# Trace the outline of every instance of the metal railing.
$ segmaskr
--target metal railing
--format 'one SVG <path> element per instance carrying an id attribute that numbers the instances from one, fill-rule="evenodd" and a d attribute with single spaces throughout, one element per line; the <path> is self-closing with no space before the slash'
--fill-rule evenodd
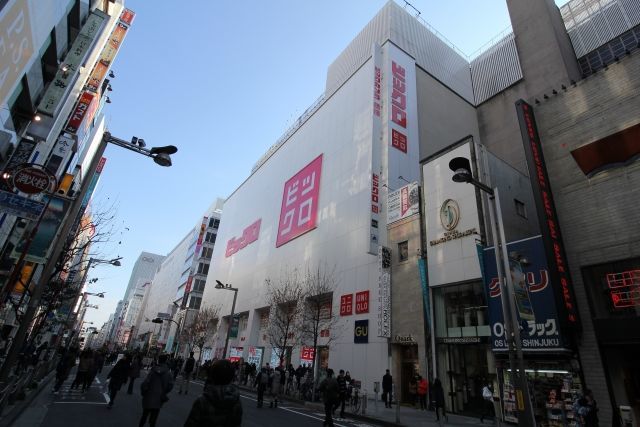
<path id="1" fill-rule="evenodd" d="M 23 372 L 12 376 L 6 384 L 0 384 L 0 415 L 2 415 L 7 405 L 12 404 L 16 401 L 24 399 L 27 389 L 37 387 L 32 387 L 35 383 L 39 383 L 49 374 L 55 369 L 58 359 L 57 355 L 53 355 L 49 360 L 41 361 L 36 365 L 27 367 Z"/>

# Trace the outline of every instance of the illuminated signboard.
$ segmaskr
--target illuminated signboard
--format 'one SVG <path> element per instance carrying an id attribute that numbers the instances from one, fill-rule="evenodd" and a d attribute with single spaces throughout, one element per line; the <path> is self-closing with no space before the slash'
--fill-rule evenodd
<path id="1" fill-rule="evenodd" d="M 539 136 L 532 107 L 523 100 L 516 101 L 516 107 L 531 181 L 542 235 L 552 281 L 560 310 L 563 314 L 560 320 L 566 326 L 573 328 L 579 328 L 578 313 L 573 292 L 573 288 L 553 197 Z"/>
<path id="2" fill-rule="evenodd" d="M 620 309 L 640 306 L 640 270 L 632 270 L 619 273 L 611 273 L 606 275 L 607 284 L 610 291 L 610 295 L 614 308 Z"/>
<path id="3" fill-rule="evenodd" d="M 320 155 L 285 183 L 283 194 L 277 238 L 275 247 L 279 247 L 309 231 L 315 229 L 316 225 L 318 207 L 319 191 L 323 156 Z"/>

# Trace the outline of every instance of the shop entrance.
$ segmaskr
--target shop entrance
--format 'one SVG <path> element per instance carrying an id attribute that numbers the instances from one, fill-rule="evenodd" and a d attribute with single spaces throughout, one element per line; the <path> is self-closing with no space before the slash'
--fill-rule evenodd
<path id="1" fill-rule="evenodd" d="M 635 345 L 613 346 L 604 348 L 604 359 L 607 365 L 608 374 L 614 394 L 616 407 L 613 410 L 618 412 L 621 419 L 621 425 L 639 425 L 640 419 L 640 345 Z"/>
<path id="2" fill-rule="evenodd" d="M 400 358 L 400 368 L 401 382 L 400 399 L 402 403 L 416 404 L 416 398 L 411 389 L 411 382 L 415 380 L 419 372 L 418 345 L 403 345 L 399 346 Z M 415 385 L 417 388 L 417 383 Z"/>
<path id="3" fill-rule="evenodd" d="M 494 375 L 489 376 L 487 358 L 488 350 L 486 345 L 477 344 L 475 345 L 448 345 L 449 369 L 446 377 L 448 392 L 445 397 L 449 399 L 449 404 L 451 412 L 464 413 L 475 415 L 482 413 L 483 404 L 482 395 L 482 389 L 484 385 L 494 377 Z"/>

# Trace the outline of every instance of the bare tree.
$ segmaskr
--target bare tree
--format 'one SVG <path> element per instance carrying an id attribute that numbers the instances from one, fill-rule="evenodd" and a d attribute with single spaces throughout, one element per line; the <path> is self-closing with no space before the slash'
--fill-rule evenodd
<path id="1" fill-rule="evenodd" d="M 187 346 L 189 352 L 193 351 L 197 349 L 199 353 L 198 361 L 201 362 L 203 350 L 205 344 L 215 333 L 217 329 L 217 322 L 219 318 L 220 310 L 220 306 L 203 306 L 198 311 L 191 322 L 185 322 L 182 326 L 179 339 L 181 343 Z"/>
<path id="2" fill-rule="evenodd" d="M 305 274 L 304 281 L 305 298 L 300 329 L 302 337 L 302 341 L 312 346 L 314 351 L 314 356 L 312 364 L 312 371 L 315 375 L 317 352 L 320 340 L 326 346 L 341 336 L 343 326 L 339 318 L 332 310 L 333 293 L 336 289 L 338 284 L 334 268 L 330 269 L 325 265 L 324 267 L 308 268 Z"/>
<path id="3" fill-rule="evenodd" d="M 269 278 L 265 279 L 266 291 L 266 301 L 270 308 L 270 314 L 269 323 L 267 329 L 267 334 L 270 344 L 279 357 L 279 364 L 282 365 L 286 354 L 287 347 L 300 342 L 300 330 L 299 326 L 305 293 L 303 282 L 297 269 L 293 270 L 285 270 L 280 273 L 280 277 L 275 281 Z"/>

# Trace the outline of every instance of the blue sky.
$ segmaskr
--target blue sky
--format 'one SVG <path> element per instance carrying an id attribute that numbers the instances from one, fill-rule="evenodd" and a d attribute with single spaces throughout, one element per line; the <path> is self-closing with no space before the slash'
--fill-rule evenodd
<path id="1" fill-rule="evenodd" d="M 108 128 L 114 136 L 128 140 L 134 135 L 145 139 L 148 146 L 176 145 L 179 149 L 170 168 L 161 168 L 148 159 L 114 146 L 107 148 L 107 162 L 93 203 L 98 207 L 115 206 L 117 232 L 109 243 L 97 249 L 102 259 L 123 256 L 122 267 L 99 266 L 91 270 L 89 277 L 100 279 L 88 288 L 90 292 L 106 291 L 106 299 L 94 301 L 101 309 L 87 312 L 86 318 L 100 328 L 124 293 L 134 262 L 143 250 L 166 255 L 196 223 L 216 197 L 225 197 L 247 178 L 255 162 L 323 91 L 328 66 L 387 1 L 381 0 L 244 0 L 191 0 L 181 8 L 173 1 L 126 0 L 126 6 L 136 11 L 136 17 L 113 67 L 116 77 L 112 82 L 111 102 L 106 110 Z M 505 0 L 411 0 L 424 19 L 465 53 L 471 54 L 510 25 Z"/>

